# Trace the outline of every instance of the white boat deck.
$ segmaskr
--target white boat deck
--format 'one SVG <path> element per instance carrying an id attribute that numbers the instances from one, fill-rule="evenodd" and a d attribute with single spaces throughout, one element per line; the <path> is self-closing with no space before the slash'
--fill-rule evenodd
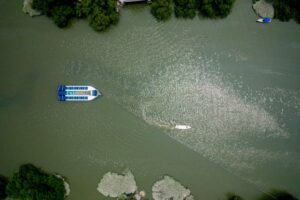
<path id="1" fill-rule="evenodd" d="M 59 84 L 57 93 L 59 102 L 60 101 L 89 101 L 93 100 L 102 95 L 97 89 L 91 86 L 83 86 L 65 85 L 60 85 Z"/>
<path id="2" fill-rule="evenodd" d="M 151 0 L 119 0 L 117 1 L 123 5 L 127 3 L 141 2 L 151 2 Z"/>

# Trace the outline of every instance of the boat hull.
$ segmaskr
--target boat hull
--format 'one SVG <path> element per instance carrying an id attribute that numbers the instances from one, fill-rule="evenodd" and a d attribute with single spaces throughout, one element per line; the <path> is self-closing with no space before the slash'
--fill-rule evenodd
<path id="1" fill-rule="evenodd" d="M 176 125 L 175 128 L 176 129 L 184 130 L 192 128 L 190 126 L 186 125 Z"/>
<path id="2" fill-rule="evenodd" d="M 66 85 L 59 85 L 58 88 L 57 92 L 57 96 L 59 101 L 91 101 L 102 95 L 97 89 L 92 86 L 84 86 Z"/>
<path id="3" fill-rule="evenodd" d="M 270 23 L 271 22 L 271 18 L 260 18 L 256 20 L 256 22 L 261 23 Z"/>

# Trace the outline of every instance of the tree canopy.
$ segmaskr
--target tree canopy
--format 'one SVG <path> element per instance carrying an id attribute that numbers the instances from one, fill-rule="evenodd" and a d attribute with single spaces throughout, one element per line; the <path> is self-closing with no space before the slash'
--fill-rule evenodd
<path id="1" fill-rule="evenodd" d="M 288 21 L 293 18 L 299 23 L 300 23 L 300 1 L 298 0 L 274 0 L 273 3 L 274 8 L 275 12 L 275 18 L 277 18 L 282 21 Z"/>
<path id="2" fill-rule="evenodd" d="M 195 17 L 196 15 L 196 0 L 174 0 L 175 11 L 175 15 L 176 17 L 191 18 L 191 19 Z"/>
<path id="3" fill-rule="evenodd" d="M 273 199 L 280 200 L 298 200 L 295 197 L 286 191 L 282 190 L 272 189 L 274 190 L 271 190 L 267 195 L 267 193 L 262 195 L 262 196 L 257 199 L 258 200 L 275 200 Z"/>
<path id="4" fill-rule="evenodd" d="M 14 173 L 12 178 L 8 184 L 6 188 L 7 195 L 12 198 L 22 200 L 41 200 L 39 199 L 48 200 L 63 200 L 65 197 L 65 189 L 63 180 L 55 176 L 56 175 L 49 174 L 45 172 L 31 164 L 25 164 L 21 165 L 18 172 Z"/>
<path id="5" fill-rule="evenodd" d="M 153 0 L 151 6 L 151 12 L 154 17 L 159 21 L 163 21 L 167 20 L 171 17 L 172 13 L 172 1 L 170 0 Z"/>
<path id="6" fill-rule="evenodd" d="M 244 199 L 240 196 L 234 193 L 227 193 L 226 196 L 226 200 L 242 200 Z"/>
<path id="7" fill-rule="evenodd" d="M 8 183 L 8 179 L 5 177 L 1 175 L 0 176 L 0 200 L 4 200 L 7 196 L 6 191 L 6 187 Z"/>
<path id="8" fill-rule="evenodd" d="M 44 14 L 51 18 L 57 26 L 61 28 L 66 27 L 69 23 L 70 19 L 72 19 L 75 15 L 75 1 L 71 0 L 33 0 L 32 5 L 33 8 L 40 11 Z"/>
<path id="9" fill-rule="evenodd" d="M 173 0 L 174 6 L 174 12 L 176 17 L 189 18 L 193 19 L 196 15 L 197 7 L 200 13 L 199 14 L 209 18 L 223 18 L 229 15 L 232 9 L 235 0 Z M 172 0 L 153 0 L 151 7 L 151 12 L 155 18 L 161 21 L 169 19 L 172 13 Z"/>
<path id="10" fill-rule="evenodd" d="M 108 28 L 112 24 L 117 24 L 119 18 L 119 14 L 116 10 L 117 3 L 116 0 L 80 0 L 76 1 L 72 0 L 33 0 L 32 8 L 40 11 L 45 14 L 52 19 L 57 26 L 61 28 L 68 26 L 70 20 L 75 17 L 84 19 L 88 19 L 91 26 L 97 31 L 102 31 Z"/>
<path id="11" fill-rule="evenodd" d="M 217 17 L 223 18 L 228 16 L 234 4 L 235 0 L 199 0 L 199 10 L 200 14 L 206 17 L 211 18 L 219 18 Z"/>

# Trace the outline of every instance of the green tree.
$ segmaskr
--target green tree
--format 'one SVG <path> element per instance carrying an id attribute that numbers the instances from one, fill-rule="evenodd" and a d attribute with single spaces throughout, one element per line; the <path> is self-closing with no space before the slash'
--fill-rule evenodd
<path id="1" fill-rule="evenodd" d="M 51 17 L 54 22 L 58 27 L 62 28 L 67 26 L 70 19 L 74 17 L 75 15 L 75 1 L 71 0 L 33 0 L 32 5 L 33 8 L 40 11 L 44 14 L 45 14 L 49 17 Z"/>
<path id="2" fill-rule="evenodd" d="M 19 171 L 14 174 L 11 180 L 8 184 L 6 188 L 7 196 L 13 198 L 23 200 L 63 200 L 65 195 L 65 191 L 64 184 L 63 180 L 53 175 L 44 172 L 40 169 L 31 164 L 27 164 L 20 166 Z"/>
<path id="3" fill-rule="evenodd" d="M 66 27 L 68 24 L 70 20 L 74 15 L 75 14 L 73 8 L 71 6 L 63 5 L 62 6 L 58 6 L 54 7 L 54 8 L 51 13 L 51 17 L 56 25 L 61 28 Z"/>
<path id="4" fill-rule="evenodd" d="M 90 14 L 91 14 L 93 6 L 92 0 L 81 0 L 77 1 L 75 9 L 76 16 L 79 18 L 85 18 Z"/>
<path id="5" fill-rule="evenodd" d="M 8 183 L 8 179 L 5 177 L 1 175 L 0 176 L 0 200 L 4 200 L 7 196 L 6 191 L 6 187 Z"/>
<path id="6" fill-rule="evenodd" d="M 275 190 L 271 190 L 268 194 L 264 194 L 256 200 L 275 200 L 273 199 L 278 200 L 297 200 L 294 196 L 287 192 L 283 190 L 281 190 L 273 189 Z"/>
<path id="7" fill-rule="evenodd" d="M 115 0 L 81 0 L 77 2 L 75 10 L 77 18 L 87 18 L 92 28 L 97 31 L 103 31 L 107 29 L 111 24 L 117 24 L 119 20 L 119 14 L 116 10 L 117 5 Z"/>
<path id="8" fill-rule="evenodd" d="M 300 23 L 300 1 L 298 0 L 273 0 L 273 5 L 275 12 L 275 18 L 276 18 L 282 21 L 288 21 L 293 18 L 294 19 L 299 23 Z"/>
<path id="9" fill-rule="evenodd" d="M 243 200 L 243 198 L 238 195 L 237 195 L 234 193 L 227 193 L 226 196 L 226 200 Z"/>
<path id="10" fill-rule="evenodd" d="M 190 18 L 194 18 L 196 15 L 196 1 L 194 0 L 174 0 L 175 8 L 174 7 L 175 12 L 175 16 L 177 17 Z"/>
<path id="11" fill-rule="evenodd" d="M 47 15 L 48 16 L 52 15 L 51 14 L 51 11 L 52 9 L 55 5 L 56 0 L 33 0 L 32 3 L 32 7 L 37 10 L 41 11 L 42 13 Z"/>
<path id="12" fill-rule="evenodd" d="M 223 18 L 227 17 L 230 13 L 234 4 L 235 0 L 199 0 L 198 5 L 199 3 L 199 10 L 200 14 L 206 17 L 211 18 L 216 18 L 218 17 Z"/>
<path id="13" fill-rule="evenodd" d="M 91 26 L 97 31 L 102 31 L 108 28 L 112 24 L 117 24 L 119 19 L 119 15 L 116 9 L 117 4 L 116 0 L 76 0 L 78 1 L 70 0 L 33 0 L 33 8 L 38 10 L 50 17 L 58 27 L 62 28 L 67 26 L 70 20 L 74 17 L 83 18 L 83 19 L 87 18 Z"/>
<path id="14" fill-rule="evenodd" d="M 97 31 L 103 31 L 109 27 L 110 25 L 110 20 L 109 16 L 105 15 L 105 12 L 100 8 L 96 7 L 93 12 L 93 13 L 88 16 L 88 20 L 92 28 Z"/>
<path id="15" fill-rule="evenodd" d="M 293 5 L 294 4 L 293 1 L 289 0 L 274 0 L 273 4 L 275 13 L 275 18 L 277 18 L 282 21 L 288 21 L 293 18 L 295 13 Z"/>
<path id="16" fill-rule="evenodd" d="M 295 15 L 295 19 L 299 24 L 300 22 L 300 1 L 298 1 L 300 0 L 296 1 L 295 9 L 296 11 Z"/>
<path id="17" fill-rule="evenodd" d="M 151 12 L 154 17 L 159 21 L 163 21 L 167 20 L 171 17 L 172 11 L 172 7 L 171 2 L 172 4 L 171 0 L 153 0 L 151 6 Z"/>

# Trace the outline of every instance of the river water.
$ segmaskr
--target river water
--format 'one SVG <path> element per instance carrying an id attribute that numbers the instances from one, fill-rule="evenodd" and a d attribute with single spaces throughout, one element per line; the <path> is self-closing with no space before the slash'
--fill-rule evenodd
<path id="1" fill-rule="evenodd" d="M 164 175 L 170 175 L 190 189 L 196 199 L 221 199 L 226 192 L 235 192 L 247 199 L 252 199 L 271 188 L 285 189 L 300 198 L 300 26 L 294 22 L 284 23 L 275 20 L 269 25 L 255 23 L 256 17 L 251 8 L 251 1 L 237 1 L 230 16 L 222 20 L 195 19 L 191 20 L 173 19 L 163 23 L 156 22 L 151 15 L 147 5 L 126 5 L 121 11 L 121 17 L 118 25 L 103 33 L 95 33 L 85 21 L 74 21 L 69 29 L 60 30 L 46 17 L 32 18 L 22 13 L 22 0 L 12 1 L 0 0 L 0 92 L 0 173 L 9 176 L 23 163 L 30 162 L 47 170 L 65 175 L 71 184 L 71 194 L 69 199 L 78 200 L 107 199 L 96 191 L 97 183 L 107 171 L 121 172 L 127 168 L 132 170 L 140 190 L 145 189 L 149 198 L 152 184 Z M 56 88 L 58 84 L 86 84 L 96 86 L 105 95 L 96 101 L 85 103 L 61 103 L 56 100 Z M 191 125 L 191 129 L 184 131 L 172 129 L 175 123 Z"/>

